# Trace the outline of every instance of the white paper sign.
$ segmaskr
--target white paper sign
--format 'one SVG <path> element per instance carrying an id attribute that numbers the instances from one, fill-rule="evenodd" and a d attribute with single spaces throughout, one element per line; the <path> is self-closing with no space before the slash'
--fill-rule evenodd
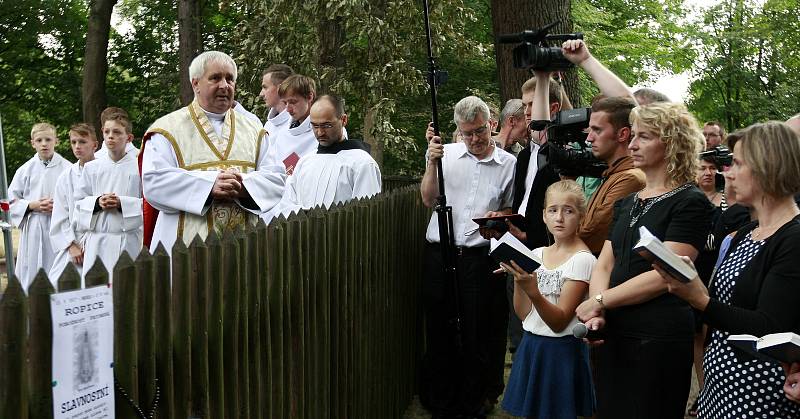
<path id="1" fill-rule="evenodd" d="M 114 419 L 113 343 L 113 304 L 111 288 L 103 286 L 55 294 L 50 297 L 52 314 L 53 330 L 52 378 L 53 382 L 53 406 L 55 419 Z"/>

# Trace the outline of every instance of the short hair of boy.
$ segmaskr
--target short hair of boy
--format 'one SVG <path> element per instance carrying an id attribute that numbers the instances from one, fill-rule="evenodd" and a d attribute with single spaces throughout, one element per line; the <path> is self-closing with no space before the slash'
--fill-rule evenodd
<path id="1" fill-rule="evenodd" d="M 106 125 L 104 124 L 110 120 L 118 122 L 124 126 L 127 134 L 132 134 L 132 124 L 128 113 L 124 109 L 117 107 L 107 107 L 101 114 L 100 119 L 101 127 Z"/>
<path id="2" fill-rule="evenodd" d="M 630 111 L 638 105 L 633 100 L 628 97 L 606 97 L 596 101 L 592 105 L 592 112 L 602 112 L 606 113 L 610 124 L 614 127 L 615 131 L 625 127 L 630 127 Z"/>
<path id="3" fill-rule="evenodd" d="M 307 98 L 316 95 L 316 85 L 314 80 L 306 75 L 295 74 L 286 78 L 280 85 L 278 89 L 278 93 L 280 97 L 284 97 L 294 95 L 298 95 Z"/>
<path id="4" fill-rule="evenodd" d="M 56 137 L 56 128 L 52 124 L 44 122 L 34 124 L 31 130 L 31 141 L 40 133 L 45 132 L 51 132 Z"/>
<path id="5" fill-rule="evenodd" d="M 295 74 L 294 70 L 288 65 L 284 64 L 272 64 L 263 72 L 262 77 L 270 73 L 270 78 L 271 82 L 275 85 L 279 85 L 291 75 Z"/>
<path id="6" fill-rule="evenodd" d="M 80 136 L 89 138 L 93 141 L 97 142 L 96 132 L 93 126 L 84 122 L 80 122 L 82 123 L 77 123 L 72 125 L 69 130 L 70 133 L 74 133 Z"/>

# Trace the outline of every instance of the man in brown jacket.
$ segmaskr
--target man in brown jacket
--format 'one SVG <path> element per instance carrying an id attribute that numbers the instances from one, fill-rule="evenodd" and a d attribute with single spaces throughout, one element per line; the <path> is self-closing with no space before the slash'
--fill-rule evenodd
<path id="1" fill-rule="evenodd" d="M 608 237 L 608 233 L 613 214 L 613 208 L 616 201 L 630 194 L 641 190 L 645 185 L 645 177 L 642 171 L 633 167 L 632 159 L 628 154 L 628 147 L 631 137 L 629 118 L 630 111 L 638 105 L 628 97 L 608 97 L 596 101 L 592 107 L 587 142 L 591 143 L 593 156 L 606 162 L 609 167 L 603 174 L 603 181 L 590 200 L 586 215 L 582 221 L 579 231 L 580 236 L 595 255 L 600 253 Z"/>

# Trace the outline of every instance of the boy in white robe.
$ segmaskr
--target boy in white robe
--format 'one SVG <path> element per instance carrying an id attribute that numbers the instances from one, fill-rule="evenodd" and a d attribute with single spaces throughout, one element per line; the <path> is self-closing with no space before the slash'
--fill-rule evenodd
<path id="1" fill-rule="evenodd" d="M 69 167 L 69 169 L 60 176 L 56 184 L 53 200 L 53 209 L 50 230 L 50 238 L 52 246 L 56 253 L 55 259 L 48 275 L 54 287 L 57 287 L 57 281 L 67 264 L 72 263 L 78 272 L 82 272 L 83 268 L 84 247 L 83 242 L 85 231 L 79 230 L 74 215 L 76 189 L 82 176 L 84 165 L 88 162 L 94 160 L 94 154 L 97 147 L 97 141 L 94 127 L 85 123 L 81 123 L 71 126 L 69 133 L 69 138 L 72 151 L 77 161 Z"/>
<path id="2" fill-rule="evenodd" d="M 100 119 L 101 123 L 109 119 L 115 115 L 122 115 L 126 120 L 130 121 L 130 118 L 128 114 L 124 109 L 117 107 L 107 107 L 101 114 Z M 139 151 L 132 142 L 128 142 L 125 149 L 126 153 L 131 154 L 135 159 L 138 155 Z M 108 156 L 108 151 L 105 145 L 105 142 L 101 142 L 100 149 L 94 153 L 95 158 L 100 158 Z"/>
<path id="3" fill-rule="evenodd" d="M 288 127 L 291 121 L 291 117 L 286 109 L 286 103 L 280 97 L 278 90 L 280 84 L 290 76 L 294 74 L 294 70 L 289 66 L 285 64 L 272 64 L 263 72 L 262 79 L 261 90 L 259 96 L 263 99 L 269 110 L 264 127 L 268 134 L 268 146 L 272 147 L 277 137 L 277 133 Z"/>
<path id="4" fill-rule="evenodd" d="M 305 155 L 312 154 L 316 151 L 317 143 L 316 137 L 311 129 L 309 115 L 310 109 L 316 97 L 316 89 L 314 80 L 306 76 L 295 74 L 285 79 L 278 88 L 278 94 L 286 106 L 285 111 L 291 116 L 291 121 L 287 127 L 275 133 L 274 141 L 270 138 L 271 143 L 267 154 L 268 164 L 284 167 L 287 175 L 291 176 L 298 161 Z"/>
<path id="5" fill-rule="evenodd" d="M 21 230 L 15 270 L 15 274 L 25 291 L 41 267 L 46 273 L 51 267 L 55 256 L 49 238 L 50 221 L 53 208 L 53 195 L 56 183 L 60 175 L 68 169 L 69 163 L 54 150 L 58 142 L 55 127 L 46 123 L 37 123 L 31 129 L 31 144 L 37 153 L 17 170 L 9 187 L 11 223 Z"/>
<path id="6" fill-rule="evenodd" d="M 343 128 L 347 122 L 347 116 L 344 110 L 344 100 L 336 96 L 326 95 L 319 98 L 311 108 L 309 120 L 318 143 L 317 152 L 301 158 L 295 169 L 294 175 L 289 178 L 282 200 L 275 210 L 264 215 L 265 221 L 269 222 L 272 214 L 282 213 L 287 215 L 300 209 L 308 209 L 317 206 L 328 208 L 335 204 L 372 196 L 381 192 L 381 175 L 378 164 L 370 155 L 366 144 L 360 141 L 347 139 L 343 134 Z"/>
<path id="7" fill-rule="evenodd" d="M 103 124 L 103 135 L 108 155 L 85 164 L 83 174 L 75 197 L 77 204 L 75 216 L 78 228 L 86 231 L 84 253 L 83 274 L 85 275 L 99 257 L 108 271 L 110 280 L 113 273 L 113 269 L 121 253 L 125 250 L 134 259 L 138 256 L 142 245 L 142 210 L 141 185 L 136 158 L 126 152 L 126 145 L 133 139 L 131 123 L 126 114 L 118 113 L 110 113 L 105 120 L 100 120 Z"/>

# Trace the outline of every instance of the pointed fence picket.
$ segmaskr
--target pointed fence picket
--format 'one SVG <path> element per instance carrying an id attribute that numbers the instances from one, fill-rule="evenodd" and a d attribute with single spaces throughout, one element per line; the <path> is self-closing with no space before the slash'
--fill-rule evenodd
<path id="1" fill-rule="evenodd" d="M 415 391 L 416 373 L 421 350 L 420 282 L 425 230 L 430 212 L 421 203 L 418 186 L 398 186 L 392 191 L 325 210 L 318 208 L 275 221 L 193 240 L 188 247 L 179 242 L 169 256 L 163 247 L 136 255 L 123 254 L 113 269 L 115 379 L 141 411 L 163 418 L 401 418 Z M 52 333 L 49 297 L 55 290 L 44 272 L 38 273 L 26 296 L 17 280 L 11 277 L 0 301 L 0 418 L 52 418 Z M 56 283 L 60 293 L 81 288 L 81 277 L 70 264 Z M 108 274 L 99 259 L 83 279 L 87 287 L 108 285 Z M 116 418 L 139 418 L 130 401 L 116 394 Z"/>

